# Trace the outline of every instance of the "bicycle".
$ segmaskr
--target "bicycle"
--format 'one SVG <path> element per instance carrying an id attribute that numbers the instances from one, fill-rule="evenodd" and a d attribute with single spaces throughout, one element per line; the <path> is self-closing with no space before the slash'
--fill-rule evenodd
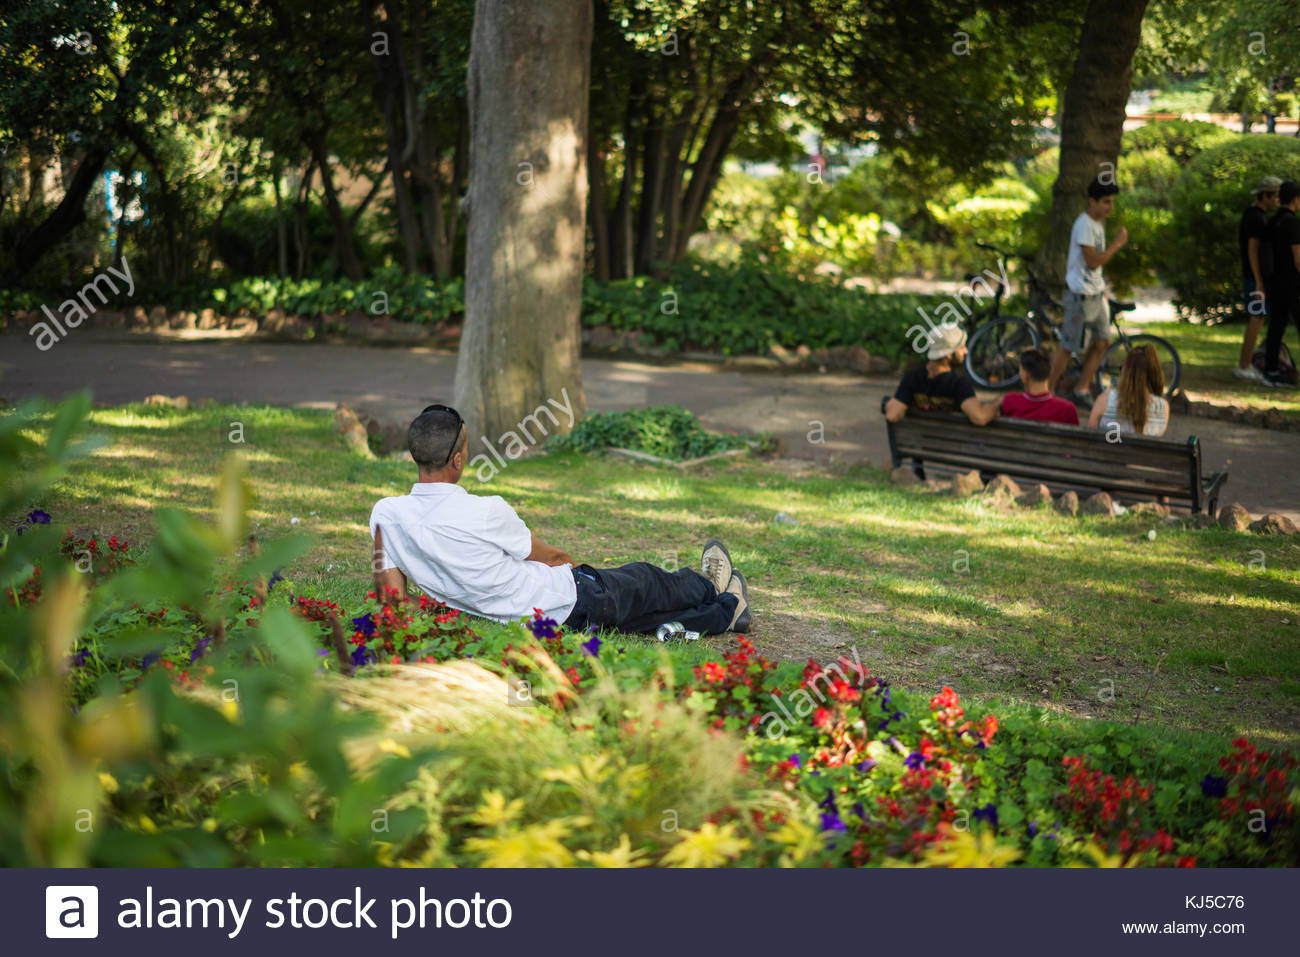
<path id="1" fill-rule="evenodd" d="M 998 277 L 992 305 L 988 309 L 972 312 L 967 320 L 968 350 L 965 364 L 968 375 L 978 387 L 1003 392 L 1019 384 L 1019 354 L 1026 349 L 1035 348 L 1050 334 L 1059 341 L 1063 323 L 1063 306 L 1050 295 L 1038 278 L 1029 259 L 981 242 L 977 246 L 999 255 L 1003 260 L 1016 259 L 1024 264 L 1028 282 L 1029 305 L 1025 316 L 1001 315 L 998 310 L 1007 291 L 1002 279 Z M 1181 378 L 1181 359 L 1173 345 L 1161 337 L 1147 333 L 1126 334 L 1118 320 L 1118 315 L 1136 308 L 1135 303 L 1108 299 L 1110 323 L 1115 331 L 1114 340 L 1103 356 L 1094 381 L 1099 393 L 1118 378 L 1124 361 L 1132 350 L 1149 344 L 1154 347 L 1161 362 L 1168 397 L 1175 393 Z M 1067 367 L 1066 376 L 1073 372 L 1076 379 L 1083 366 L 1076 354 Z M 977 277 L 967 275 L 967 282 L 972 283 Z M 1079 353 L 1086 355 L 1089 341 Z"/>

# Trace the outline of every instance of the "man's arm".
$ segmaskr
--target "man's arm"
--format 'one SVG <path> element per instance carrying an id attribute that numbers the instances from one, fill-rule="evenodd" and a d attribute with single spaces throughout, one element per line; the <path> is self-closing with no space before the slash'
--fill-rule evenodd
<path id="1" fill-rule="evenodd" d="M 1265 295 L 1264 288 L 1264 281 L 1262 275 L 1262 270 L 1259 260 L 1260 241 L 1258 237 L 1250 237 L 1247 242 L 1247 249 L 1248 259 L 1255 284 L 1255 291 L 1253 295 L 1261 300 Z"/>
<path id="2" fill-rule="evenodd" d="M 546 543 L 535 535 L 531 535 L 532 549 L 526 560 L 539 562 L 552 566 L 557 566 L 567 564 L 576 566 L 576 561 L 564 551 Z"/>
<path id="3" fill-rule="evenodd" d="M 1091 269 L 1103 267 L 1119 249 L 1126 244 L 1128 237 L 1126 227 L 1120 227 L 1110 245 L 1099 254 L 1094 246 L 1081 244 L 1081 251 L 1086 265 Z"/>
<path id="4" fill-rule="evenodd" d="M 973 396 L 961 402 L 961 409 L 972 423 L 976 425 L 985 425 L 997 418 L 1001 403 L 1001 398 L 991 402 L 984 402 Z"/>
<path id="5" fill-rule="evenodd" d="M 885 409 L 885 416 L 887 420 L 892 423 L 897 423 L 903 419 L 908 409 L 908 405 L 894 397 L 890 397 L 887 402 Z"/>
<path id="6" fill-rule="evenodd" d="M 382 596 L 384 587 L 396 588 L 404 596 L 407 592 L 407 579 L 399 567 L 384 567 L 384 559 L 382 533 L 382 527 L 376 526 L 372 555 L 372 567 L 375 592 Z"/>
<path id="7" fill-rule="evenodd" d="M 1297 271 L 1300 271 L 1300 244 L 1292 244 L 1291 247 L 1293 258 Z"/>

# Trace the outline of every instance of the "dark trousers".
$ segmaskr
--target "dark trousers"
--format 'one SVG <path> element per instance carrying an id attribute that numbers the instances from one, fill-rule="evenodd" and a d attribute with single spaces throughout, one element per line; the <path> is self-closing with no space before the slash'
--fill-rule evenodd
<path id="1" fill-rule="evenodd" d="M 1279 364 L 1280 350 L 1288 324 L 1294 323 L 1300 330 L 1300 290 L 1282 285 L 1269 287 L 1269 305 L 1270 309 L 1265 347 L 1265 372 L 1278 372 Z"/>
<path id="2" fill-rule="evenodd" d="M 594 625 L 634 633 L 652 633 L 664 622 L 678 621 L 688 630 L 709 634 L 724 633 L 732 623 L 737 603 L 736 595 L 718 592 L 707 578 L 690 568 L 670 572 L 646 562 L 634 562 L 615 568 L 597 569 L 585 564 L 572 568 L 578 597 L 572 612 L 563 624 L 571 630 L 584 630 Z"/>

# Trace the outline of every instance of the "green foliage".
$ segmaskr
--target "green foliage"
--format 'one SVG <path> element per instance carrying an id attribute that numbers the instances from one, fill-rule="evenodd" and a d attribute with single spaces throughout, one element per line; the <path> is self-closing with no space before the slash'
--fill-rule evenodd
<path id="1" fill-rule="evenodd" d="M 589 413 L 566 435 L 553 438 L 549 444 L 555 450 L 589 452 L 609 447 L 625 448 L 675 460 L 688 460 L 736 448 L 745 448 L 746 442 L 738 436 L 708 432 L 701 426 L 693 413 L 678 406 L 661 406 L 619 412 Z"/>
<path id="2" fill-rule="evenodd" d="M 724 354 L 765 353 L 773 343 L 792 348 L 801 344 L 814 348 L 861 344 L 872 354 L 895 359 L 904 357 L 910 348 L 904 331 L 915 322 L 916 308 L 932 308 L 934 297 L 899 294 L 878 295 L 844 286 L 829 277 L 792 275 L 747 258 L 732 266 L 686 263 L 671 267 L 664 281 L 641 276 L 600 285 L 591 281 L 584 285 L 582 319 L 584 325 L 608 325 L 618 331 L 639 330 L 670 351 L 694 348 L 716 349 Z"/>
<path id="3" fill-rule="evenodd" d="M 725 233 L 739 252 L 755 253 L 791 272 L 810 273 L 821 263 L 831 263 L 850 275 L 883 278 L 912 274 L 959 278 L 985 256 L 974 243 L 981 241 L 1018 249 L 1022 243 L 1021 221 L 1036 197 L 1032 189 L 1005 170 L 978 186 L 967 186 L 954 180 L 935 164 L 914 159 L 901 150 L 868 157 L 829 187 L 792 172 L 761 180 L 735 171 L 722 178 L 706 217 L 706 226 L 715 233 Z M 721 254 L 716 246 L 699 247 L 702 258 L 734 263 L 740 256 Z"/>
<path id="4" fill-rule="evenodd" d="M 1203 150 L 1235 138 L 1237 134 L 1217 124 L 1206 121 L 1191 121 L 1178 119 L 1151 122 L 1123 134 L 1121 151 L 1124 156 L 1147 150 L 1162 150 L 1181 167 L 1185 165 Z M 1126 171 L 1122 171 L 1126 179 L 1130 174 Z"/>
<path id="5" fill-rule="evenodd" d="M 1242 212 L 1251 199 L 1250 189 L 1266 174 L 1294 180 L 1300 179 L 1300 143 L 1293 138 L 1277 136 L 1246 136 L 1202 151 L 1183 171 L 1169 199 L 1172 218 L 1168 239 L 1166 279 L 1176 291 L 1175 304 L 1180 311 L 1219 321 L 1240 309 L 1241 270 L 1236 229 Z"/>

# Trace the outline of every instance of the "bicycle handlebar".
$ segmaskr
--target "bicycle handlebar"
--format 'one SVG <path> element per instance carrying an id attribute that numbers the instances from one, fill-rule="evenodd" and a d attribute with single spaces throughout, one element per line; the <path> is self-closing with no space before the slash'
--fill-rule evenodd
<path id="1" fill-rule="evenodd" d="M 977 247 L 991 251 L 1004 258 L 1018 259 L 1026 264 L 1026 271 L 1031 283 L 1043 290 L 1043 285 L 1033 268 L 1033 260 L 1022 254 L 1007 251 L 988 243 L 976 240 Z"/>

